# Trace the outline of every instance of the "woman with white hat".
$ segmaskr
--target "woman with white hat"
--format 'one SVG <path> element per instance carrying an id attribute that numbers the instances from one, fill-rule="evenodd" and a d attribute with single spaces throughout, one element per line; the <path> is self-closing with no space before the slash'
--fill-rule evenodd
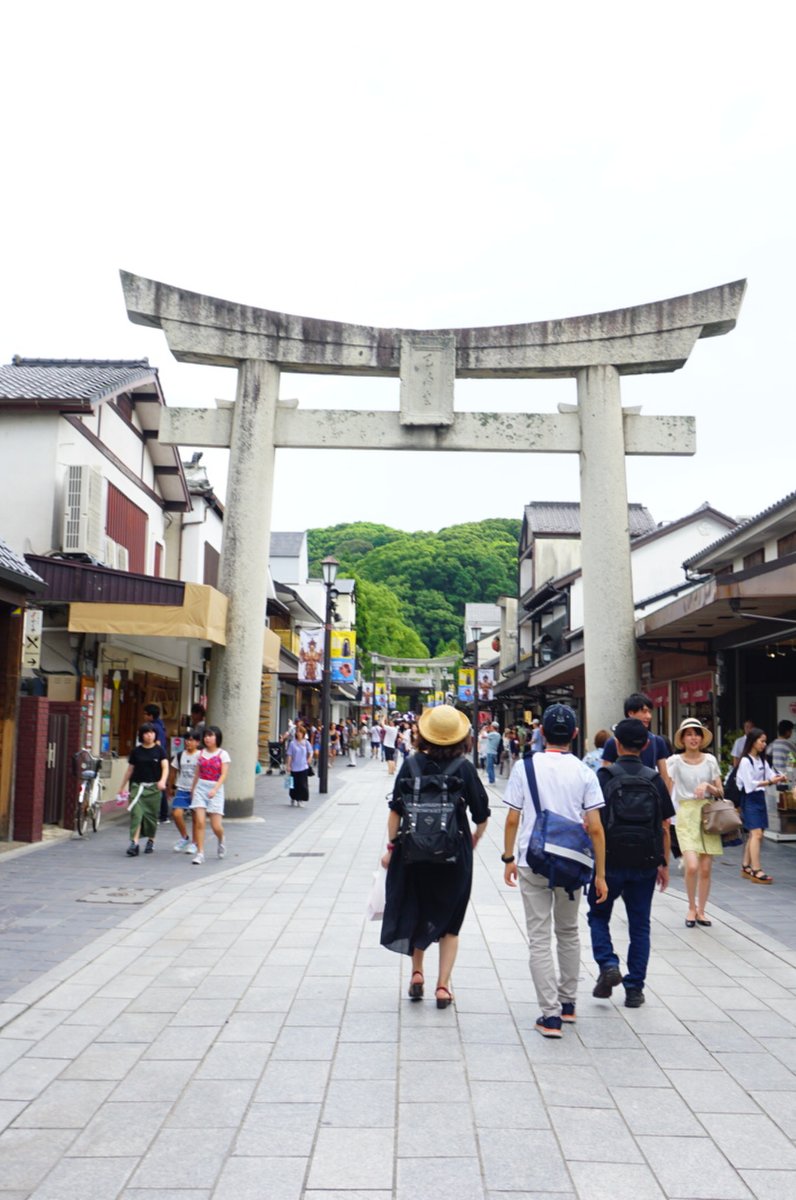
<path id="1" fill-rule="evenodd" d="M 389 805 L 387 852 L 381 862 L 387 868 L 386 897 L 380 944 L 395 952 L 411 955 L 413 968 L 408 996 L 416 1002 L 424 997 L 424 951 L 434 942 L 439 942 L 439 972 L 435 996 L 438 1009 L 451 1005 L 450 978 L 458 948 L 458 936 L 468 905 L 472 883 L 473 849 L 484 833 L 490 812 L 486 792 L 467 753 L 471 745 L 470 724 L 466 715 L 448 704 L 425 709 L 418 722 L 417 753 L 402 765 Z M 456 807 L 461 846 L 453 863 L 405 862 L 399 832 L 403 810 L 403 781 L 414 776 L 415 764 L 423 776 L 441 772 L 456 762 L 454 777 L 462 780 L 462 802 Z M 477 826 L 471 830 L 467 808 Z"/>
<path id="2" fill-rule="evenodd" d="M 677 809 L 676 826 L 678 842 L 683 855 L 688 906 L 685 924 L 688 928 L 711 926 L 712 922 L 706 917 L 705 911 L 711 883 L 712 858 L 723 853 L 722 836 L 705 832 L 702 826 L 702 810 L 706 802 L 723 796 L 723 786 L 718 762 L 714 756 L 704 752 L 714 739 L 711 731 L 696 718 L 685 718 L 674 735 L 674 746 L 683 753 L 673 755 L 667 763 L 672 784 L 672 797 Z"/>

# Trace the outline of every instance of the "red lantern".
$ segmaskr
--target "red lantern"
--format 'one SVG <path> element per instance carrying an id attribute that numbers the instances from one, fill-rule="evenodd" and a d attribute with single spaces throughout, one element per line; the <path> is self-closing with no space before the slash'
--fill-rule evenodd
<path id="1" fill-rule="evenodd" d="M 492 639 L 491 645 L 492 649 L 496 652 L 500 651 L 500 637 L 496 637 Z"/>

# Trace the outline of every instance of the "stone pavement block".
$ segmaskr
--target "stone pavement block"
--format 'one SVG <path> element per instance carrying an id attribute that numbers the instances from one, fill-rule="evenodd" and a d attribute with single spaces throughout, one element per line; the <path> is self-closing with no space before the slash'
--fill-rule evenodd
<path id="1" fill-rule="evenodd" d="M 271 1059 L 267 1066 L 253 1099 L 255 1103 L 269 1102 L 292 1103 L 310 1103 L 322 1101 L 324 1098 L 331 1062 L 303 1062 L 300 1070 L 296 1070 L 295 1065 L 289 1060 L 277 1063 Z"/>
<path id="2" fill-rule="evenodd" d="M 213 1195 L 213 1200 L 266 1200 L 299 1200 L 303 1193 L 303 1183 L 308 1163 L 305 1158 L 277 1157 L 256 1157 L 242 1156 L 227 1158 Z"/>
<path id="3" fill-rule="evenodd" d="M 68 1156 L 76 1156 L 81 1158 L 139 1156 L 144 1154 L 160 1129 L 170 1109 L 170 1103 L 151 1099 L 146 1102 L 128 1103 L 106 1103 L 93 1116 L 67 1152 Z"/>
<path id="4" fill-rule="evenodd" d="M 733 1076 L 742 1088 L 753 1091 L 761 1087 L 765 1090 L 796 1091 L 796 1074 L 771 1054 L 761 1050 L 759 1053 L 717 1053 L 715 1056 L 717 1063 Z"/>
<path id="5" fill-rule="evenodd" d="M 235 1011 L 222 1026 L 219 1036 L 220 1042 L 261 1043 L 272 1043 L 276 1041 L 283 1026 L 284 1018 L 282 1013 L 242 1013 Z"/>
<path id="6" fill-rule="evenodd" d="M 396 988 L 391 984 L 389 987 L 351 987 L 347 995 L 346 1008 L 347 1013 L 362 1012 L 394 1012 L 396 1004 Z"/>
<path id="7" fill-rule="evenodd" d="M 688 1027 L 691 1034 L 697 1038 L 708 1051 L 743 1052 L 758 1052 L 761 1048 L 759 1042 L 750 1034 L 736 1024 L 705 1022 L 689 1022 Z"/>
<path id="8" fill-rule="evenodd" d="M 396 1079 L 398 1067 L 398 1045 L 388 1044 L 380 1046 L 361 1043 L 345 1043 L 338 1047 L 332 1067 L 332 1078 L 339 1080 L 346 1079 Z"/>
<path id="9" fill-rule="evenodd" d="M 740 1174 L 750 1189 L 756 1200 L 782 1200 L 796 1195 L 796 1173 L 791 1171 L 769 1170 L 740 1170 Z"/>
<path id="10" fill-rule="evenodd" d="M 398 1016 L 396 1012 L 389 1013 L 384 1012 L 371 1014 L 353 1013 L 347 1013 L 340 1028 L 339 1038 L 341 1042 L 377 1043 L 396 1042 L 398 1038 Z"/>
<path id="11" fill-rule="evenodd" d="M 433 1061 L 459 1061 L 462 1051 L 462 1045 L 458 1029 L 411 1028 L 404 1025 L 401 1031 L 399 1047 L 399 1056 L 401 1061 Z"/>
<path id="12" fill-rule="evenodd" d="M 479 1163 L 477 1157 L 441 1158 L 399 1158 L 397 1164 L 397 1181 L 396 1200 L 416 1200 L 420 1197 L 440 1196 L 444 1195 L 455 1196 L 457 1200 L 485 1200 L 485 1193 Z"/>
<path id="13" fill-rule="evenodd" d="M 789 1138 L 766 1115 L 718 1115 L 714 1113 L 701 1115 L 700 1119 L 714 1141 L 736 1168 L 757 1169 L 779 1169 L 796 1172 L 796 1149 Z"/>
<path id="14" fill-rule="evenodd" d="M 528 1073 L 528 1059 L 521 1046 L 492 1045 L 487 1043 L 469 1043 L 465 1040 L 462 1047 L 468 1076 L 470 1080 L 491 1081 L 522 1079 Z"/>
<path id="15" fill-rule="evenodd" d="M 792 1139 L 796 1139 L 796 1093 L 777 1091 L 755 1090 L 750 1093 L 752 1099 L 774 1120 L 787 1136 Z"/>
<path id="16" fill-rule="evenodd" d="M 764 1042 L 775 1039 L 793 1039 L 796 1035 L 796 1028 L 778 1012 L 774 1012 L 767 1008 L 763 1011 L 736 1010 L 731 1007 L 726 1010 L 735 1023 L 750 1034 Z"/>
<path id="17" fill-rule="evenodd" d="M 490 1013 L 459 1012 L 457 1006 L 457 1018 L 463 1041 L 468 1044 L 481 1043 L 491 1043 L 506 1046 L 520 1046 L 520 1036 L 516 1025 L 512 1016 Z"/>
<path id="18" fill-rule="evenodd" d="M 350 1014 L 350 1005 L 346 1006 L 345 1002 L 342 998 L 333 1000 L 325 1000 L 320 1004 L 317 1000 L 305 999 L 297 999 L 293 1001 L 289 1011 L 285 1016 L 285 1026 L 310 1026 L 315 1027 L 330 1026 L 339 1027 L 343 1017 L 344 1008 Z"/>
<path id="19" fill-rule="evenodd" d="M 272 1056 L 275 1061 L 282 1060 L 296 1061 L 313 1060 L 329 1060 L 333 1057 L 337 1041 L 338 1030 L 331 1028 L 321 1028 L 309 1029 L 302 1027 L 283 1027 L 274 1046 Z"/>
<path id="20" fill-rule="evenodd" d="M 401 1095 L 447 1095 L 453 1101 L 465 1098 L 467 1087 L 463 1062 L 453 1062 L 439 1061 L 427 1063 L 409 1061 L 401 1063 L 400 1070 Z"/>
<path id="21" fill-rule="evenodd" d="M 578 1012 L 577 1035 L 586 1047 L 598 1048 L 641 1049 L 641 1043 L 637 1034 L 627 1023 L 619 1018 L 604 1017 L 592 1017 Z"/>
<path id="22" fill-rule="evenodd" d="M 2 1166 L 2 1187 L 4 1191 L 18 1189 L 27 1195 L 60 1161 L 77 1134 L 74 1130 L 48 1130 L 46 1138 L 37 1130 L 9 1128 L 0 1135 L 0 1162 Z"/>
<path id="23" fill-rule="evenodd" d="M 186 1062 L 166 1060 L 139 1061 L 132 1067 L 118 1084 L 112 1095 L 113 1101 L 139 1101 L 154 1097 L 160 1100 L 176 1100 L 182 1091 L 195 1069 L 195 1063 L 191 1061 Z"/>
<path id="24" fill-rule="evenodd" d="M 79 1026 L 59 1025 L 34 1045 L 28 1052 L 29 1057 L 63 1058 L 71 1061 L 96 1039 L 101 1032 L 98 1028 L 89 1026 Z"/>
<path id="25" fill-rule="evenodd" d="M 321 1104 L 281 1103 L 252 1104 L 241 1124 L 233 1149 L 235 1156 L 279 1156 L 308 1158 L 311 1152 L 320 1115 Z"/>
<path id="26" fill-rule="evenodd" d="M 572 1183 L 554 1133 L 542 1130 L 533 1132 L 530 1146 L 528 1141 L 511 1130 L 491 1130 L 479 1136 L 486 1186 L 491 1191 L 570 1191 Z"/>
<path id="27" fill-rule="evenodd" d="M 591 1049 L 589 1053 L 591 1062 L 595 1067 L 604 1084 L 610 1088 L 623 1085 L 630 1081 L 639 1088 L 668 1087 L 669 1080 L 650 1053 L 644 1048 L 636 1050 L 618 1049 Z"/>
<path id="28" fill-rule="evenodd" d="M 114 1022 L 127 1006 L 129 1002 L 126 998 L 115 998 L 111 997 L 101 998 L 95 996 L 82 1003 L 80 1007 L 68 1014 L 65 1018 L 65 1024 L 97 1026 L 104 1028 Z"/>
<path id="29" fill-rule="evenodd" d="M 119 1080 L 124 1078 L 147 1048 L 141 1043 L 115 1045 L 108 1043 L 89 1046 L 63 1070 L 60 1078 L 64 1080 Z"/>
<path id="30" fill-rule="evenodd" d="M 323 1191 L 305 1190 L 302 1194 L 303 1200 L 392 1200 L 393 1194 L 391 1190 L 375 1190 L 369 1189 L 365 1191 L 359 1190 L 335 1190 L 331 1191 L 323 1189 Z"/>
<path id="31" fill-rule="evenodd" d="M 645 1165 L 623 1164 L 593 1164 L 582 1162 L 572 1162 L 568 1166 L 577 1190 L 578 1200 L 665 1200 L 665 1196 L 649 1168 Z"/>
<path id="32" fill-rule="evenodd" d="M 534 1065 L 534 1073 L 544 1101 L 547 1107 L 560 1106 L 575 1108 L 614 1108 L 613 1100 L 593 1067 L 563 1065 L 558 1067 L 549 1065 Z"/>
<path id="33" fill-rule="evenodd" d="M 4 1100 L 0 1102 L 0 1132 L 10 1125 L 21 1111 L 26 1107 L 27 1101 L 23 1100 Z"/>
<path id="34" fill-rule="evenodd" d="M 207 999 L 200 995 L 195 995 L 173 1013 L 173 1019 L 179 1024 L 198 1026 L 205 1026 L 222 1027 L 230 1017 L 235 1007 L 235 999 L 228 998 Z"/>
<path id="35" fill-rule="evenodd" d="M 210 1200 L 211 1193 L 209 1189 L 193 1189 L 169 1188 L 141 1189 L 133 1187 L 128 1187 L 120 1195 L 119 1200 Z"/>
<path id="36" fill-rule="evenodd" d="M 758 1113 L 757 1107 L 744 1090 L 725 1072 L 711 1072 L 696 1070 L 670 1070 L 667 1073 L 671 1082 L 694 1113 L 702 1114 L 706 1113 L 723 1114 Z"/>
<path id="37" fill-rule="evenodd" d="M 767 1003 L 747 987 L 737 986 L 723 987 L 705 986 L 700 989 L 705 997 L 720 1008 L 724 1013 L 730 1013 L 734 1010 L 764 1013 L 771 1011 Z M 791 1025 L 791 1035 L 793 1030 Z"/>
<path id="38" fill-rule="evenodd" d="M 96 1042 L 101 1043 L 131 1043 L 135 1042 L 150 1043 L 157 1039 L 158 1035 L 169 1023 L 173 1015 L 169 1012 L 136 1013 L 124 1012 L 96 1035 Z"/>
<path id="39" fill-rule="evenodd" d="M 721 1069 L 721 1065 L 712 1054 L 693 1038 L 689 1036 L 642 1035 L 642 1043 L 663 1069 L 692 1069 L 708 1071 Z"/>
<path id="40" fill-rule="evenodd" d="M 29 1104 L 16 1120 L 15 1127 L 26 1127 L 43 1129 L 58 1128 L 82 1129 L 105 1100 L 113 1087 L 113 1081 L 69 1081 L 55 1080 L 34 1100 Z"/>
<path id="41" fill-rule="evenodd" d="M 696 996 L 700 994 L 695 984 L 677 974 L 665 974 L 653 971 L 649 971 L 646 978 L 646 987 L 651 989 L 660 997 L 665 1000 L 668 996 L 678 995 L 683 996 Z"/>
<path id="42" fill-rule="evenodd" d="M 0 1072 L 24 1055 L 36 1047 L 37 1043 L 29 1040 L 6 1038 L 0 1038 Z"/>
<path id="43" fill-rule="evenodd" d="M 31 1194 L 30 1200 L 64 1200 L 68 1197 L 78 1197 L 82 1200 L 106 1200 L 117 1195 L 134 1170 L 137 1160 L 133 1158 L 118 1157 L 85 1159 L 64 1158 Z"/>
<path id="44" fill-rule="evenodd" d="M 457 972 L 455 988 L 456 1006 L 458 1014 L 482 1014 L 509 1015 L 509 1006 L 503 995 L 497 987 L 485 988 L 468 987 L 463 985 L 459 982 L 459 972 Z"/>
<path id="45" fill-rule="evenodd" d="M 412 1103 L 402 1103 L 399 1107 L 397 1154 L 399 1159 L 415 1157 L 428 1158 L 465 1158 L 475 1153 L 476 1141 L 469 1103 L 448 1103 L 443 1100 L 433 1103 L 420 1100 Z"/>
<path id="46" fill-rule="evenodd" d="M 187 1084 L 167 1120 L 166 1127 L 179 1129 L 198 1128 L 210 1123 L 212 1127 L 218 1129 L 237 1128 L 249 1103 L 255 1087 L 254 1079 L 227 1078 L 219 1079 L 195 1079 Z"/>
<path id="47" fill-rule="evenodd" d="M 692 1111 L 678 1093 L 672 1088 L 649 1088 L 637 1085 L 632 1074 L 627 1074 L 628 1086 L 611 1087 L 611 1094 L 627 1125 L 633 1134 L 659 1134 L 692 1136 L 699 1131 Z"/>
<path id="48" fill-rule="evenodd" d="M 240 1000 L 236 1011 L 240 1013 L 245 1012 L 288 1012 L 291 1006 L 291 989 L 280 987 L 260 987 L 250 986 Z"/>
<path id="49" fill-rule="evenodd" d="M 339 975 L 328 976 L 306 975 L 297 986 L 296 993 L 297 998 L 318 1002 L 333 1000 L 345 999 L 348 993 L 350 984 L 349 976 Z M 282 972 L 275 972 L 269 977 L 271 981 L 281 978 Z M 396 990 L 393 988 L 393 997 Z"/>
<path id="50" fill-rule="evenodd" d="M 385 1129 L 320 1128 L 307 1180 L 308 1189 L 383 1189 L 392 1187 L 394 1144 L 394 1130 Z"/>
<path id="51" fill-rule="evenodd" d="M 187 1001 L 193 997 L 195 989 L 191 987 L 166 987 L 157 985 L 147 988 L 145 995 L 140 995 L 128 1004 L 127 1014 L 146 1013 L 164 1013 L 171 1014 L 177 1012 Z"/>
<path id="52" fill-rule="evenodd" d="M 601 1109 L 579 1108 L 575 1122 L 569 1109 L 550 1107 L 548 1114 L 566 1160 L 585 1161 L 591 1162 L 638 1163 L 644 1161 L 620 1113 Z"/>
<path id="53" fill-rule="evenodd" d="M 591 1063 L 591 1053 L 579 1038 L 575 1029 L 565 1029 L 562 1039 L 549 1039 L 544 1037 L 535 1029 L 534 1024 L 538 1013 L 538 1006 L 534 1006 L 534 1016 L 527 1028 L 521 1029 L 522 1043 L 529 1060 L 534 1067 L 557 1063 L 567 1067 L 579 1065 L 587 1068 Z"/>
<path id="54" fill-rule="evenodd" d="M 272 1047 L 270 1043 L 258 1042 L 247 1043 L 241 1042 L 227 1042 L 219 1040 L 207 1053 L 197 1071 L 196 1079 L 239 1080 L 259 1080 L 270 1055 Z"/>
<path id="55" fill-rule="evenodd" d="M 624 1007 L 624 996 L 620 997 L 617 1007 L 621 1016 L 643 1041 L 647 1035 L 680 1037 L 688 1036 L 688 1030 L 683 1021 L 666 1007 L 654 1007 L 649 1004 L 649 993 L 647 1003 L 642 1009 L 628 1009 Z M 690 999 L 686 998 L 671 997 L 672 1001 Z"/>
<path id="56" fill-rule="evenodd" d="M 321 1118 L 321 1126 L 355 1128 L 394 1128 L 396 1111 L 396 1083 L 391 1080 L 348 1080 L 332 1079 L 329 1084 Z"/>
<path id="57" fill-rule="evenodd" d="M 150 1045 L 141 1047 L 142 1055 L 147 1059 L 199 1060 L 204 1058 L 210 1046 L 214 1044 L 219 1035 L 217 1029 L 211 1026 L 182 1026 L 178 1024 L 167 1024 Z"/>
<path id="58" fill-rule="evenodd" d="M 512 1129 L 520 1131 L 530 1129 L 549 1129 L 549 1119 L 538 1088 L 533 1082 L 511 1079 L 510 1104 L 506 1104 L 506 1082 L 504 1077 L 501 1081 L 471 1081 L 470 1091 L 476 1127 L 480 1130 L 497 1129 Z"/>
<path id="59" fill-rule="evenodd" d="M 52 1010 L 40 1006 L 36 1006 L 29 1009 L 18 1016 L 0 1031 L 0 1046 L 5 1038 L 16 1040 L 27 1040 L 36 1041 L 44 1036 L 64 1020 L 64 1011 Z"/>
<path id="60" fill-rule="evenodd" d="M 197 1139 L 183 1139 L 171 1129 L 164 1129 L 155 1140 L 140 1163 L 130 1181 L 130 1186 L 138 1188 L 212 1188 L 217 1179 L 229 1152 L 235 1133 L 233 1128 L 216 1128 L 207 1123 L 201 1130 L 201 1137 Z"/>
<path id="61" fill-rule="evenodd" d="M 751 1195 L 737 1171 L 728 1163 L 724 1155 L 708 1137 L 640 1136 L 637 1141 L 665 1194 L 672 1197 L 686 1197 L 690 1200 L 751 1200 Z"/>
<path id="62" fill-rule="evenodd" d="M 0 1100 L 32 1100 L 42 1092 L 65 1068 L 65 1060 L 33 1058 L 26 1056 L 15 1060 L 0 1076 Z"/>

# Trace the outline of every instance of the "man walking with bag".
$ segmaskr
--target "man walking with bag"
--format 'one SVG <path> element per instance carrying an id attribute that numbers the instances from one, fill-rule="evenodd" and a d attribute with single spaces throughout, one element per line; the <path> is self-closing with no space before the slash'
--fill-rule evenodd
<path id="1" fill-rule="evenodd" d="M 616 763 L 602 766 L 596 774 L 605 802 L 600 816 L 605 829 L 607 899 L 603 902 L 593 888 L 589 891 L 589 920 L 593 955 L 601 971 L 592 993 L 595 998 L 608 999 L 616 985 L 625 985 L 625 1007 L 638 1008 L 645 1002 L 644 987 L 650 951 L 650 913 L 656 882 L 662 892 L 667 887 L 670 846 L 669 822 L 674 815 L 674 808 L 662 778 L 653 768 L 645 766 L 641 757 L 650 736 L 642 720 L 627 718 L 618 723 L 614 730 L 618 754 Z M 626 973 L 623 977 L 610 935 L 610 921 L 614 902 L 621 897 L 626 908 L 629 936 Z"/>
<path id="2" fill-rule="evenodd" d="M 543 1037 L 561 1038 L 562 1022 L 574 1024 L 580 957 L 578 922 L 580 891 L 570 891 L 526 865 L 528 848 L 538 815 L 530 782 L 532 778 L 539 795 L 540 809 L 568 821 L 576 830 L 584 825 L 593 845 L 594 867 L 594 890 L 598 901 L 606 896 L 604 837 L 599 811 L 604 802 L 595 774 L 571 753 L 571 744 L 577 734 L 576 714 L 566 705 L 556 704 L 546 709 L 541 722 L 545 741 L 544 751 L 519 761 L 511 772 L 503 800 L 509 807 L 504 830 L 504 878 L 507 886 L 516 887 L 518 878 L 524 907 L 529 944 L 530 970 L 541 1012 L 534 1026 Z M 550 941 L 554 931 L 558 962 L 558 974 Z"/>

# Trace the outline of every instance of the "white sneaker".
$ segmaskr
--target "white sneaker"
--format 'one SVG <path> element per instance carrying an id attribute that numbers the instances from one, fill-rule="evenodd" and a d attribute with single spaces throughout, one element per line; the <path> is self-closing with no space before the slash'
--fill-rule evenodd
<path id="1" fill-rule="evenodd" d="M 186 851 L 190 845 L 190 840 L 187 836 L 179 840 L 173 847 L 173 851 L 178 853 Z"/>
<path id="2" fill-rule="evenodd" d="M 192 861 L 192 865 L 200 865 L 204 864 L 205 857 L 203 852 L 197 852 L 195 856 Z"/>
<path id="3" fill-rule="evenodd" d="M 223 859 L 226 855 L 226 845 L 223 841 L 218 843 L 217 854 L 219 859 Z"/>
<path id="4" fill-rule="evenodd" d="M 190 854 L 196 854 L 198 849 L 195 843 L 192 841 L 185 846 L 185 853 Z"/>

